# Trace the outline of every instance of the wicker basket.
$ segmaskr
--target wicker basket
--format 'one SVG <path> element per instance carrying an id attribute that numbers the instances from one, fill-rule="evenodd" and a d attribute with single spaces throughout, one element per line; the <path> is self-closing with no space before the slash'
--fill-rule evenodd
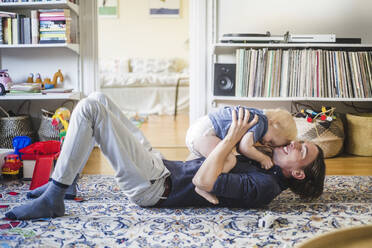
<path id="1" fill-rule="evenodd" d="M 7 117 L 0 117 L 0 148 L 13 148 L 13 144 L 12 143 L 13 138 L 17 136 L 29 136 L 32 140 L 34 137 L 34 132 L 33 132 L 31 120 L 29 115 L 24 115 L 10 116 L 4 109 L 0 107 L 0 111 Z"/>
<path id="2" fill-rule="evenodd" d="M 372 113 L 366 113 L 364 114 L 346 114 L 347 126 L 347 134 L 346 151 L 351 154 L 362 156 L 372 156 Z"/>
<path id="3" fill-rule="evenodd" d="M 315 120 L 311 123 L 307 122 L 306 118 L 294 118 L 296 122 L 298 133 L 297 139 L 304 141 L 309 141 L 313 142 L 319 146 L 323 151 L 325 159 L 326 158 L 334 157 L 341 153 L 343 149 L 344 135 L 344 131 L 343 124 L 340 118 L 338 118 L 330 123 L 329 127 L 327 128 L 321 125 L 321 121 Z"/>
<path id="4" fill-rule="evenodd" d="M 38 130 L 39 141 L 57 140 L 61 139 L 59 137 L 59 131 L 55 129 L 53 125 L 52 126 L 52 121 L 53 121 L 52 117 L 54 113 L 48 111 L 44 109 L 41 109 L 42 114 L 41 117 L 41 121 L 40 126 Z"/>

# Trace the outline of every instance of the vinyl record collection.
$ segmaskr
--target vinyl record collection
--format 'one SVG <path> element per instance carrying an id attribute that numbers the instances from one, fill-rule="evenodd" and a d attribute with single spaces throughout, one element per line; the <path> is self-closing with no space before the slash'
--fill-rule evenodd
<path id="1" fill-rule="evenodd" d="M 309 97 L 332 98 L 368 98 L 372 97 L 372 52 L 358 51 L 339 51 L 319 49 L 264 49 L 236 49 L 236 90 L 235 95 L 239 97 Z"/>

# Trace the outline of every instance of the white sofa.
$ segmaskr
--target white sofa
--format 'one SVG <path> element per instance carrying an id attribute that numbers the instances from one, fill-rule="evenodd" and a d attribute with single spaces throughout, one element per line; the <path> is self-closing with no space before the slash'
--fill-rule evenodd
<path id="1" fill-rule="evenodd" d="M 188 111 L 189 101 L 188 74 L 187 67 L 181 66 L 178 60 L 174 58 L 170 59 L 134 58 L 130 59 L 124 58 L 105 58 L 100 60 L 100 69 L 99 78 L 101 90 L 112 98 L 117 103 L 123 111 L 144 114 L 175 114 L 175 110 L 178 112 L 184 112 Z M 175 97 L 178 89 L 177 99 Z"/>

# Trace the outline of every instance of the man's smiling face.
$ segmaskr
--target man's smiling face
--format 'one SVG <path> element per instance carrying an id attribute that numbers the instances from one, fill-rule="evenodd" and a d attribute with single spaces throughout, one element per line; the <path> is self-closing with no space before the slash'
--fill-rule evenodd
<path id="1" fill-rule="evenodd" d="M 308 142 L 304 142 L 292 141 L 289 145 L 285 146 L 279 147 L 274 148 L 273 161 L 274 163 L 282 168 L 287 169 L 304 169 L 304 167 L 314 161 L 317 156 L 319 152 L 315 144 Z"/>

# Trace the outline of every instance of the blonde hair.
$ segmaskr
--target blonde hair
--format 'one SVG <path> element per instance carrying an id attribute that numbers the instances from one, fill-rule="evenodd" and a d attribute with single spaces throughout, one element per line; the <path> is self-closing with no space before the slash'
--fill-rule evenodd
<path id="1" fill-rule="evenodd" d="M 273 127 L 280 131 L 283 136 L 284 137 L 291 141 L 296 140 L 297 134 L 297 129 L 295 121 L 291 114 L 286 110 L 278 108 L 276 109 L 267 109 L 263 111 L 268 119 L 270 125 L 270 121 Z"/>

